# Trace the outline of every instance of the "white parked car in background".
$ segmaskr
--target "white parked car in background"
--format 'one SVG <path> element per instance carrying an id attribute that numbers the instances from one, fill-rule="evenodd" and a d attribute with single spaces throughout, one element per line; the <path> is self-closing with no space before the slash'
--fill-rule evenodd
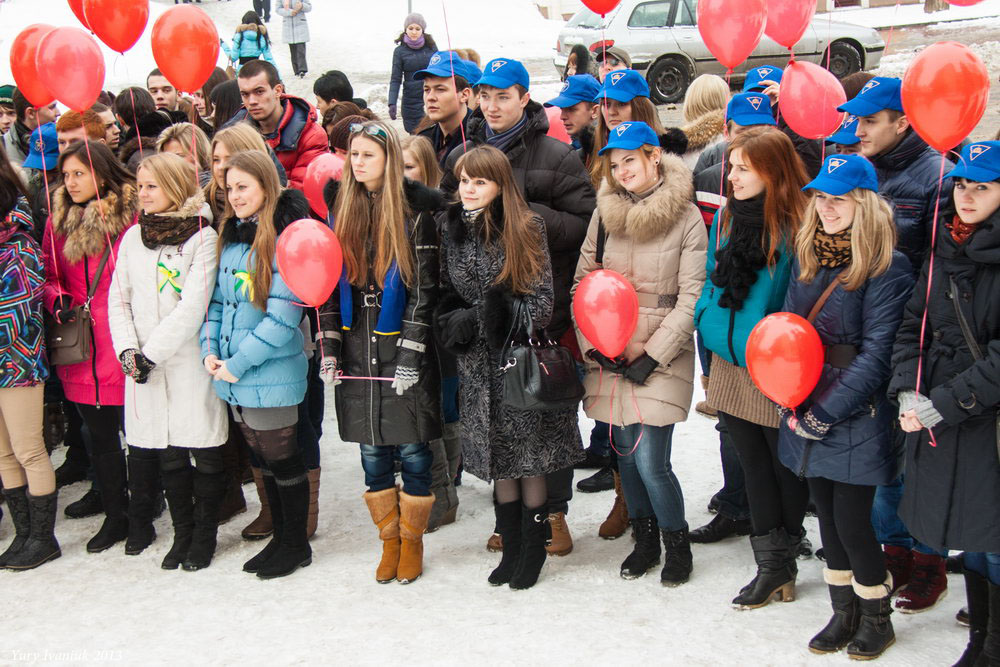
<path id="1" fill-rule="evenodd" d="M 697 27 L 696 0 L 624 0 L 605 17 L 604 36 L 610 46 L 621 48 L 631 57 L 634 69 L 645 72 L 654 103 L 681 102 L 690 82 L 702 73 L 725 75 L 725 69 L 712 55 L 703 41 Z M 814 18 L 794 50 L 796 59 L 826 65 L 839 79 L 855 72 L 877 68 L 886 45 L 877 32 L 870 28 L 832 21 L 825 18 Z M 585 8 L 575 14 L 560 33 L 554 63 L 561 74 L 572 48 L 579 43 L 588 47 L 602 40 L 601 16 Z M 740 83 L 749 69 L 763 65 L 786 66 L 789 56 L 788 50 L 765 35 L 755 51 L 733 74 L 733 83 Z"/>

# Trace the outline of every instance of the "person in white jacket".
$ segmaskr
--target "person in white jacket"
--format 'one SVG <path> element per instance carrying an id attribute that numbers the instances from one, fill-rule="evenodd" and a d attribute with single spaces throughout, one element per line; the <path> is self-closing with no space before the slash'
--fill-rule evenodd
<path id="1" fill-rule="evenodd" d="M 226 440 L 228 427 L 225 406 L 213 390 L 210 376 L 203 371 L 198 337 L 217 276 L 216 232 L 211 227 L 212 217 L 190 164 L 176 155 L 163 153 L 144 159 L 137 172 L 140 207 L 139 223 L 128 230 L 121 244 L 109 293 L 109 320 L 114 347 L 126 376 L 125 429 L 129 452 L 130 522 L 152 533 L 154 499 L 160 488 L 156 478 L 161 474 L 174 529 L 174 542 L 162 563 L 163 569 L 199 570 L 210 565 L 215 550 L 218 516 L 226 485 L 221 446 Z"/>

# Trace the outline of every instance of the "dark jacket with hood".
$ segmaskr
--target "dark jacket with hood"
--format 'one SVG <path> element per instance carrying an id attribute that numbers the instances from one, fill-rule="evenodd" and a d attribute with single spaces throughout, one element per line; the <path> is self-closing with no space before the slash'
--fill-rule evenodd
<path id="1" fill-rule="evenodd" d="M 588 174 L 571 146 L 548 136 L 549 122 L 542 105 L 531 100 L 524 111 L 528 120 L 521 134 L 506 147 L 505 152 L 511 163 L 515 180 L 529 206 L 544 220 L 552 268 L 552 278 L 555 297 L 554 312 L 546 332 L 555 340 L 571 328 L 570 293 L 581 247 L 596 203 L 596 197 Z M 486 143 L 486 121 L 480 109 L 473 113 L 468 125 L 468 147 Z M 458 182 L 453 173 L 454 166 L 464 152 L 460 145 L 449 156 L 440 189 L 448 196 L 456 194 Z"/>
<path id="2" fill-rule="evenodd" d="M 137 124 L 126 131 L 121 140 L 118 151 L 119 160 L 135 173 L 142 158 L 156 154 L 157 150 L 156 143 L 161 132 L 174 124 L 189 122 L 187 115 L 183 112 L 158 109 L 138 119 Z"/>
<path id="3" fill-rule="evenodd" d="M 4 325 L 0 330 L 0 388 L 34 386 L 50 377 L 45 346 L 45 330 L 43 322 L 43 290 L 46 278 L 42 250 L 32 236 L 32 223 L 27 200 L 20 198 L 15 206 L 0 222 L 0 275 L 4 276 L 0 314 Z"/>
<path id="4" fill-rule="evenodd" d="M 437 50 L 432 40 L 425 37 L 425 44 L 419 49 L 412 48 L 404 43 L 400 43 L 394 50 L 387 102 L 388 106 L 396 106 L 401 87 L 402 95 L 401 113 L 406 131 L 411 132 L 424 116 L 423 91 L 423 81 L 413 78 L 417 72 L 426 68 L 431 58 Z"/>

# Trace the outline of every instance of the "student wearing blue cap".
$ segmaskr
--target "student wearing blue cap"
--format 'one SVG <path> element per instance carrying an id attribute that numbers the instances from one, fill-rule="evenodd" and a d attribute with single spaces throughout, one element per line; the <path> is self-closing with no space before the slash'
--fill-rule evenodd
<path id="1" fill-rule="evenodd" d="M 470 102 L 474 94 L 474 88 L 482 74 L 479 69 L 472 61 L 463 60 L 453 51 L 442 51 L 433 55 L 426 68 L 416 73 L 413 77 L 423 84 L 423 112 L 433 124 L 419 133 L 432 143 L 440 165 L 443 169 L 448 156 L 454 148 L 461 145 L 466 136 L 468 123 L 472 113 Z"/>
<path id="2" fill-rule="evenodd" d="M 594 124 L 599 114 L 599 106 L 596 100 L 601 88 L 596 78 L 589 74 L 568 76 L 559 95 L 545 103 L 546 107 L 557 107 L 561 109 L 560 119 L 572 141 L 573 147 L 579 150 L 580 160 L 587 164 L 590 156 L 589 149 L 593 146 Z"/>
<path id="3" fill-rule="evenodd" d="M 856 134 L 858 123 L 858 117 L 848 113 L 845 117 L 838 131 L 829 137 L 826 142 L 835 146 L 836 152 L 843 155 L 858 154 L 861 152 L 860 141 Z"/>
<path id="4" fill-rule="evenodd" d="M 415 75 L 426 68 L 438 49 L 434 40 L 426 31 L 426 22 L 420 13 L 411 13 L 404 20 L 403 31 L 396 40 L 398 46 L 394 49 L 387 102 L 391 120 L 397 119 L 397 100 L 402 86 L 402 115 L 406 132 L 412 133 L 424 116 L 423 99 L 423 85 Z"/>
<path id="5" fill-rule="evenodd" d="M 965 551 L 962 557 L 969 616 L 970 638 L 964 656 L 955 664 L 1000 664 L 1000 523 L 996 509 L 1000 506 L 1000 458 L 997 451 L 996 414 L 999 401 L 996 369 L 1000 358 L 1000 168 L 1000 141 L 973 142 L 963 149 L 957 165 L 948 175 L 954 182 L 952 204 L 940 212 L 933 265 L 926 261 L 897 335 L 893 359 L 894 375 L 888 391 L 900 405 L 899 422 L 908 435 L 904 465 L 906 473 L 900 516 L 915 537 L 935 549 Z M 926 329 L 923 338 L 923 374 L 916 394 L 923 319 L 926 311 Z M 931 442 L 930 428 L 937 446 Z"/>
<path id="6" fill-rule="evenodd" d="M 850 658 L 877 658 L 894 640 L 890 614 L 891 577 L 870 519 L 876 487 L 897 478 L 899 452 L 891 423 L 893 412 L 883 389 L 892 374 L 890 363 L 896 333 L 914 282 L 908 259 L 895 249 L 895 230 L 889 205 L 878 195 L 875 170 L 866 158 L 858 155 L 830 155 L 824 162 L 820 174 L 803 189 L 812 195 L 796 239 L 794 264 L 783 310 L 810 319 L 826 349 L 822 374 L 813 392 L 794 411 L 783 407 L 778 446 L 779 459 L 791 472 L 806 479 L 817 512 L 826 562 L 823 572 L 834 613 L 828 625 L 808 643 L 814 653 L 833 653 L 846 646 Z"/>
<path id="7" fill-rule="evenodd" d="M 783 69 L 777 66 L 763 65 L 752 69 L 748 71 L 743 85 L 742 92 L 754 92 L 763 93 L 769 89 L 773 84 L 780 84 L 783 74 Z"/>
<path id="8" fill-rule="evenodd" d="M 690 408 L 694 367 L 692 311 L 704 284 L 707 235 L 701 216 L 691 201 L 690 172 L 680 158 L 662 150 L 657 134 L 644 122 L 625 122 L 616 126 L 602 152 L 610 164 L 612 179 L 603 182 L 574 279 L 577 284 L 593 271 L 608 269 L 621 273 L 637 288 L 639 303 L 639 326 L 621 357 L 609 360 L 578 332 L 579 343 L 588 358 L 585 409 L 590 418 L 614 422 L 613 437 L 623 491 L 636 540 L 634 548 L 622 564 L 619 574 L 626 579 L 641 577 L 661 560 L 661 537 L 666 551 L 660 582 L 671 587 L 687 582 L 693 567 L 681 485 L 671 467 L 670 454 L 674 425 L 685 420 Z M 604 373 L 622 375 L 617 392 Z"/>

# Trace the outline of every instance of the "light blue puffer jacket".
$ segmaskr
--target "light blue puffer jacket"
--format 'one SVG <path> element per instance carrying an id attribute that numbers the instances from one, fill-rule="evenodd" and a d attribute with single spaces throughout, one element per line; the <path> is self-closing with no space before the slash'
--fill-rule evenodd
<path id="1" fill-rule="evenodd" d="M 267 34 L 267 27 L 242 24 L 236 28 L 231 45 L 221 43 L 222 48 L 237 70 L 241 67 L 240 58 L 257 58 L 276 65 L 270 49 L 270 41 L 263 36 Z M 264 34 L 258 38 L 258 29 Z"/>

